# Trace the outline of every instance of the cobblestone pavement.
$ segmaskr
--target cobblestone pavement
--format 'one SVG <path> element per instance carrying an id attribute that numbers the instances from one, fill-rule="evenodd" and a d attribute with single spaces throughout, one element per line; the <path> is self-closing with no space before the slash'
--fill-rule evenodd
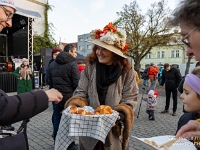
<path id="1" fill-rule="evenodd" d="M 158 93 L 159 91 L 159 96 L 157 99 L 158 105 L 157 103 L 157 108 L 155 112 L 155 121 L 150 121 L 148 120 L 148 116 L 145 111 L 146 107 L 146 105 L 145 101 L 142 102 L 140 111 L 139 118 L 137 118 L 138 110 L 140 105 L 142 93 L 141 94 L 141 89 L 140 92 L 138 100 L 138 105 L 135 112 L 135 120 L 130 135 L 130 140 L 129 147 L 130 145 L 130 150 L 146 150 L 146 149 L 136 142 L 132 137 L 132 136 L 143 137 L 148 138 L 146 137 L 151 137 L 161 135 L 175 135 L 178 120 L 183 113 L 182 112 L 182 101 L 178 98 L 178 103 L 177 116 L 171 116 L 172 110 L 172 98 L 171 100 L 170 109 L 168 114 L 161 114 L 160 112 L 165 109 L 164 108 L 165 105 L 164 88 L 157 88 Z M 28 130 L 27 128 L 29 142 L 30 150 L 53 150 L 54 148 L 54 143 L 52 137 L 51 138 L 52 132 L 52 124 L 51 120 L 52 110 L 52 106 L 50 102 L 49 104 L 49 108 L 43 112 L 32 118 L 31 118 L 29 123 L 28 124 Z M 18 128 L 21 122 L 19 123 L 15 123 L 14 125 L 16 129 Z M 78 139 L 77 137 L 76 143 L 78 143 Z"/>

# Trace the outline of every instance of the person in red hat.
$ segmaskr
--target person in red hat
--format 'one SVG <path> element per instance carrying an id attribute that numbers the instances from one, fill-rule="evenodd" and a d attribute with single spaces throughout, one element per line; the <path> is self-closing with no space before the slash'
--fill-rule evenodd
<path id="1" fill-rule="evenodd" d="M 51 54 L 52 59 L 49 61 L 48 66 L 46 70 L 45 81 L 46 84 L 49 85 L 49 89 L 51 89 L 52 88 L 49 83 L 49 68 L 50 64 L 54 61 L 59 53 L 62 52 L 62 49 L 56 48 L 55 47 L 52 51 L 52 56 Z M 53 124 L 53 120 L 54 116 L 52 116 L 52 122 Z M 55 134 L 52 134 L 52 138 L 54 135 Z M 55 105 L 53 103 L 52 101 L 52 105 Z"/>

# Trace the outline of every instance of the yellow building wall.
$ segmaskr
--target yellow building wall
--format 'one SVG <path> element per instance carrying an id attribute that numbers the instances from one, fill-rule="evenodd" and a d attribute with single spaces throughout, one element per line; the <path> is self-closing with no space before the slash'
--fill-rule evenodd
<path id="1" fill-rule="evenodd" d="M 183 63 L 185 63 L 185 51 L 182 47 L 178 46 L 165 46 L 161 47 L 153 47 L 150 54 L 151 56 L 151 58 L 148 57 L 149 53 L 147 56 L 147 59 L 146 57 L 142 59 L 141 63 L 140 61 L 141 67 L 141 69 L 144 69 L 145 67 L 145 65 L 150 64 L 152 62 L 153 62 L 157 65 L 162 64 L 164 65 L 165 63 L 169 63 L 170 65 L 175 64 L 179 65 Z M 178 50 L 179 52 L 179 57 L 173 57 L 171 55 L 172 51 L 176 51 Z M 160 53 L 160 57 L 162 53 L 163 50 L 164 52 L 164 57 L 162 58 L 158 58 L 157 54 L 158 54 L 159 51 Z M 175 55 L 176 56 L 176 52 Z"/>

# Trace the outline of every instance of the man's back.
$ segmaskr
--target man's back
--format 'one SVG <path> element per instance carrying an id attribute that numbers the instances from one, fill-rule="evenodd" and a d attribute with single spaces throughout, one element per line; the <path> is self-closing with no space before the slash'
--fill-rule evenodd
<path id="1" fill-rule="evenodd" d="M 49 69 L 49 83 L 51 87 L 56 89 L 63 94 L 63 99 L 65 100 L 69 99 L 72 95 L 74 91 L 78 84 L 79 78 L 78 70 L 78 66 L 76 62 L 75 63 L 75 59 L 73 56 L 66 52 L 61 52 L 56 58 L 56 60 L 51 63 Z"/>

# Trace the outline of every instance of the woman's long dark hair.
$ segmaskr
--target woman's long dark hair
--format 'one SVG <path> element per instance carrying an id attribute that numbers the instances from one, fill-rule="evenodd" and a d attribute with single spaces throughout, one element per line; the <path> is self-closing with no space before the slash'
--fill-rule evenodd
<path id="1" fill-rule="evenodd" d="M 130 63 L 128 59 L 126 58 L 124 58 L 114 53 L 114 57 L 112 58 L 114 58 L 113 62 L 115 65 L 119 65 L 120 69 L 121 67 L 122 73 L 126 73 L 127 72 L 132 68 Z M 86 58 L 86 62 L 90 64 L 94 64 L 98 58 L 97 59 L 96 50 L 98 47 L 99 46 L 95 45 L 94 46 L 92 50 L 92 54 L 91 52 Z"/>

